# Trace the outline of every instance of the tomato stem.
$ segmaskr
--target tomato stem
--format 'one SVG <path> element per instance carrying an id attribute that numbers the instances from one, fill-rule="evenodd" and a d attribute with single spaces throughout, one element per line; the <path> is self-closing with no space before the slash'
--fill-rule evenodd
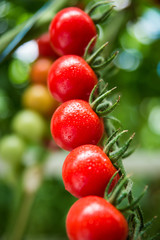
<path id="1" fill-rule="evenodd" d="M 101 69 L 105 67 L 113 61 L 117 55 L 118 55 L 119 51 L 116 51 L 111 57 L 99 64 L 95 65 L 94 64 L 91 66 L 93 70 L 95 70 L 96 71 Z"/>
<path id="2" fill-rule="evenodd" d="M 108 197 L 110 187 L 113 181 L 113 180 L 119 172 L 121 170 L 117 170 L 113 175 L 110 180 L 108 184 L 107 185 L 106 189 L 105 190 L 105 197 L 103 197 L 107 199 Z"/>
<path id="3" fill-rule="evenodd" d="M 103 5 L 107 5 L 106 6 L 111 4 L 112 3 L 114 2 L 102 1 L 98 1 L 100 2 L 95 2 L 97 3 L 93 4 L 90 6 L 90 4 L 87 5 L 85 9 L 85 12 L 89 15 L 91 15 L 94 10 L 99 7 Z"/>
<path id="4" fill-rule="evenodd" d="M 93 37 L 88 44 L 85 50 L 83 58 L 84 58 L 85 61 L 87 59 L 90 48 L 94 41 L 96 41 L 96 40 L 98 36 L 99 35 L 97 35 Z"/>
<path id="5" fill-rule="evenodd" d="M 119 148 L 116 150 L 110 153 L 109 152 L 109 156 L 110 160 L 114 163 L 122 156 L 123 156 L 123 155 L 127 150 L 130 145 L 130 144 L 133 139 L 135 135 L 135 132 L 126 142 L 121 148 Z M 116 144 L 116 141 L 115 142 Z M 113 147 L 113 144 L 112 145 Z"/>
<path id="6" fill-rule="evenodd" d="M 106 10 L 103 14 L 91 17 L 94 23 L 97 24 L 103 23 L 105 21 L 109 18 L 113 10 L 113 8 L 116 6 L 111 6 L 110 8 Z"/>
<path id="7" fill-rule="evenodd" d="M 93 62 L 93 60 L 94 62 L 99 55 L 109 43 L 110 42 L 107 42 L 105 43 L 97 50 L 87 59 L 86 60 L 86 61 L 90 66 Z"/>
<path id="8" fill-rule="evenodd" d="M 122 208 L 119 208 L 117 209 L 123 212 L 124 212 L 131 209 L 132 210 L 134 210 L 137 206 L 137 205 L 146 192 L 146 191 L 148 187 L 149 186 L 146 186 L 143 191 L 137 199 L 135 200 L 129 205 Z"/>
<path id="9" fill-rule="evenodd" d="M 112 2 L 104 1 L 100 1 L 96 3 L 90 6 L 90 5 L 89 3 L 85 10 L 85 11 L 89 16 L 90 14 L 90 16 L 95 24 L 103 23 L 110 15 L 111 14 L 113 9 L 115 6 L 110 4 L 114 3 Z M 96 14 L 92 16 L 92 14 L 97 8 L 103 6 L 101 5 L 109 6 L 109 8 L 101 14 Z"/>
<path id="10" fill-rule="evenodd" d="M 116 205 L 119 205 L 123 200 L 124 199 L 128 196 L 129 193 L 132 189 L 133 183 L 131 179 L 128 179 L 128 182 L 126 188 L 122 191 L 120 196 L 119 197 L 118 199 L 117 197 Z"/>
<path id="11" fill-rule="evenodd" d="M 99 115 L 97 116 L 104 117 L 114 110 L 119 102 L 120 100 L 120 95 L 119 97 L 114 104 L 113 104 L 109 107 L 107 108 L 103 111 L 98 111 L 98 109 L 97 109 L 96 108 L 96 113 Z M 97 107 L 98 108 L 98 105 Z"/>
<path id="12" fill-rule="evenodd" d="M 108 156 L 110 149 L 111 151 L 111 149 L 113 145 L 114 144 L 118 141 L 117 140 L 127 132 L 129 131 L 127 130 L 123 130 L 123 131 L 116 135 L 117 134 L 115 133 L 119 131 L 115 131 L 112 135 L 112 138 L 107 142 L 106 147 L 105 145 L 103 150 Z"/>
<path id="13" fill-rule="evenodd" d="M 133 217 L 132 223 L 136 221 L 136 225 L 138 221 L 140 222 L 139 223 L 140 226 L 135 227 L 138 229 L 139 233 L 143 229 L 144 225 L 143 217 L 141 209 L 139 205 L 137 205 L 137 206 L 134 213 L 132 219 Z M 110 137 L 112 140 L 112 137 L 116 131 L 113 125 L 110 120 L 111 119 L 104 118 L 104 124 L 105 130 L 109 138 Z M 126 172 L 122 162 L 122 156 L 121 156 L 116 163 L 118 169 L 120 169 L 119 175 L 120 173 L 120 175 L 125 177 L 126 176 Z M 128 201 L 130 205 L 134 200 L 133 194 L 131 189 L 129 189 L 129 191 L 127 195 Z M 118 148 L 118 142 L 115 142 L 112 147 L 115 152 Z M 131 180 L 128 178 L 127 182 L 125 184 L 125 189 L 127 189 L 127 187 Z M 138 218 L 138 220 L 134 220 Z M 133 240 L 133 238 L 129 238 L 131 239 Z M 118 202 L 118 197 L 117 200 Z"/>
<path id="14" fill-rule="evenodd" d="M 115 188 L 112 192 L 111 195 L 108 200 L 110 203 L 114 205 L 118 197 L 121 192 L 122 189 L 125 185 L 128 180 L 128 176 L 127 175 L 123 177 L 122 178 L 118 184 L 117 184 Z"/>
<path id="15" fill-rule="evenodd" d="M 111 93 L 117 88 L 115 87 L 107 91 L 98 97 L 91 103 L 90 104 L 92 109 L 96 110 L 96 108 L 98 105 L 100 103 Z M 107 112 L 107 109 L 106 110 Z"/>

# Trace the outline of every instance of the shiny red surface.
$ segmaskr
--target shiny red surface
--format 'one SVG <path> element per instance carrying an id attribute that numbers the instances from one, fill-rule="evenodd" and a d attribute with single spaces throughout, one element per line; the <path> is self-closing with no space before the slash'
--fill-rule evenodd
<path id="1" fill-rule="evenodd" d="M 78 8 L 74 7 L 70 7 L 60 11 L 53 19 L 50 25 L 50 29 L 49 30 L 50 34 L 50 38 L 53 49 L 56 51 L 59 56 L 71 54 L 82 56 L 86 47 L 91 39 L 97 34 L 96 32 L 96 28 L 91 18 L 85 12 Z M 94 41 L 94 43 L 90 50 L 92 49 L 95 43 Z"/>
<path id="2" fill-rule="evenodd" d="M 98 146 L 94 145 L 83 145 L 79 147 L 72 150 L 66 158 L 63 165 L 62 172 L 63 181 L 65 186 L 65 189 L 69 191 L 73 195 L 78 198 L 90 195 L 95 195 L 103 197 L 105 189 L 109 181 L 113 175 L 117 171 L 113 165 L 110 160 L 104 152 Z M 119 177 L 118 174 L 114 179 L 111 186 L 111 190 L 115 185 L 118 181 Z"/>
<path id="3" fill-rule="evenodd" d="M 112 205 L 104 199 L 99 197 L 93 196 L 89 196 L 80 199 L 73 204 L 68 213 L 66 221 L 67 235 L 68 233 L 69 240 L 126 240 L 128 233 L 128 226 L 127 222 L 122 214 Z"/>
<path id="4" fill-rule="evenodd" d="M 96 76 L 94 72 L 84 59 L 78 56 L 74 55 L 67 55 L 60 58 L 54 62 L 50 70 L 48 77 L 48 86 L 51 93 L 54 97 L 58 101 L 62 102 L 73 99 L 82 99 L 88 101 L 90 93 L 94 86 L 98 81 Z"/>
<path id="5" fill-rule="evenodd" d="M 57 145 L 66 150 L 70 151 L 75 148 L 81 145 L 88 144 L 97 144 L 101 138 L 103 134 L 103 128 L 104 130 L 103 122 L 91 108 L 88 102 L 81 100 L 70 100 L 60 105 L 54 113 L 51 120 L 51 132 L 54 139 L 57 144 Z"/>

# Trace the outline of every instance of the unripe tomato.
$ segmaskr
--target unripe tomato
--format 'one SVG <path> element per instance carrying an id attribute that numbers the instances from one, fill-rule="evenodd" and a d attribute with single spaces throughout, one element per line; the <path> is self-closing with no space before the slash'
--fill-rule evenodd
<path id="1" fill-rule="evenodd" d="M 15 134 L 10 134 L 12 135 L 8 135 L 2 138 L 0 142 L 0 154 L 3 159 L 8 161 L 12 164 L 18 163 L 18 162 L 22 160 L 22 157 L 24 153 L 26 148 L 26 144 L 24 140 L 19 136 Z"/>
<path id="2" fill-rule="evenodd" d="M 30 76 L 31 80 L 33 83 L 46 84 L 47 82 L 48 73 L 52 64 L 52 61 L 50 59 L 46 58 L 40 58 L 35 62 L 34 62 L 31 68 Z"/>
<path id="3" fill-rule="evenodd" d="M 109 181 L 113 175 L 117 171 L 113 165 L 110 160 L 104 152 L 98 146 L 94 145 L 82 145 L 72 150 L 66 158 L 63 164 L 62 173 L 63 181 L 66 189 L 73 195 L 78 198 L 90 195 L 95 195 L 103 197 L 104 195 L 105 189 Z M 110 191 L 114 186 L 118 182 L 119 176 L 116 176 L 113 180 Z"/>
<path id="4" fill-rule="evenodd" d="M 39 52 L 39 56 L 44 57 L 50 57 L 56 59 L 58 57 L 56 53 L 54 52 L 52 46 L 51 48 L 50 39 L 49 33 L 46 33 L 44 34 L 37 39 L 37 43 Z"/>
<path id="5" fill-rule="evenodd" d="M 50 116 L 55 110 L 58 106 L 58 102 L 51 96 L 46 86 L 40 85 L 33 85 L 31 86 L 25 90 L 22 99 L 23 105 L 27 108 L 34 110 L 46 116 Z"/>
<path id="6" fill-rule="evenodd" d="M 73 204 L 69 211 L 67 216 L 66 223 L 67 233 L 69 240 L 126 240 L 128 233 L 128 226 L 127 222 L 122 214 L 112 205 L 104 199 L 96 196 L 89 196 L 80 199 Z"/>
<path id="7" fill-rule="evenodd" d="M 46 122 L 45 121 L 42 117 L 41 115 L 40 115 L 36 112 L 29 110 L 24 110 L 20 112 L 13 118 L 12 125 L 14 131 L 25 138 L 25 139 L 33 142 L 37 142 L 41 141 L 46 134 L 47 130 Z"/>
<path id="8" fill-rule="evenodd" d="M 97 144 L 101 138 L 103 134 L 103 130 L 104 128 L 102 120 L 99 118 L 97 114 L 93 111 L 88 102 L 81 100 L 71 100 L 62 104 L 57 108 L 52 117 L 51 122 L 51 132 L 54 139 L 58 146 L 59 146 L 64 149 L 69 151 L 81 145 L 88 144 Z"/>
<path id="9" fill-rule="evenodd" d="M 50 25 L 50 29 L 49 30 L 50 34 L 50 38 L 53 49 L 56 51 L 59 56 L 70 54 L 74 54 L 76 55 L 83 56 L 86 47 L 92 38 L 97 35 L 96 30 L 96 28 L 90 16 L 80 9 L 75 7 L 70 7 L 60 11 L 53 19 Z M 93 49 L 95 42 L 92 45 L 90 50 Z"/>
<path id="10" fill-rule="evenodd" d="M 62 102 L 73 99 L 82 99 L 88 101 L 90 93 L 94 86 L 98 81 L 96 76 L 94 72 L 84 59 L 78 56 L 74 55 L 67 55 L 60 58 L 54 62 L 49 72 L 48 79 L 48 86 L 51 93 L 58 101 Z"/>

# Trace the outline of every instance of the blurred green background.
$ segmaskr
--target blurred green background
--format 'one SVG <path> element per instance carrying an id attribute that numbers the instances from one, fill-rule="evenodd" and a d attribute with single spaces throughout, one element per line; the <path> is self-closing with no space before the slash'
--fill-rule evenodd
<path id="1" fill-rule="evenodd" d="M 33 63 L 37 59 L 38 55 L 37 45 L 35 41 L 30 41 L 21 46 L 0 65 L 0 142 L 1 146 L 0 161 L 0 239 L 4 239 L 10 232 L 14 232 L 12 240 L 17 240 L 21 239 L 17 233 L 18 229 L 22 229 L 23 239 L 67 239 L 65 231 L 65 218 L 69 208 L 76 199 L 65 191 L 61 177 L 60 169 L 66 153 L 59 150 L 53 143 L 52 149 L 44 147 L 47 146 L 37 137 L 36 141 L 31 141 L 30 137 L 34 133 L 32 127 L 27 130 L 30 139 L 25 140 L 26 132 L 20 136 L 15 133 L 17 130 L 16 124 L 21 126 L 21 119 L 14 124 L 16 113 L 22 113 L 24 107 L 22 103 L 22 98 L 25 90 L 30 84 L 30 77 L 29 73 Z M 109 41 L 109 45 L 104 54 L 109 55 L 114 51 L 118 49 L 119 53 L 114 62 L 117 69 L 109 68 L 103 72 L 103 76 L 109 83 L 109 87 L 117 86 L 121 97 L 120 103 L 114 114 L 121 122 L 124 129 L 128 129 L 130 133 L 136 132 L 135 143 L 137 150 L 129 159 L 125 160 L 127 171 L 134 173 L 134 185 L 135 197 L 142 191 L 145 185 L 149 184 L 149 190 L 141 202 L 146 222 L 154 216 L 158 216 L 149 232 L 155 234 L 160 232 L 160 139 L 160 1 L 146 0 L 141 1 L 135 0 L 117 0 L 115 3 L 116 8 L 109 20 L 100 27 L 100 37 L 97 46 L 106 41 Z M 2 37 L 8 31 L 22 24 L 35 14 L 47 1 L 43 0 L 0 0 L 0 46 Z M 49 117 L 39 116 L 32 116 L 35 122 L 39 121 L 39 126 L 46 141 L 50 141 L 49 126 Z M 67 5 L 78 4 L 83 8 L 91 1 L 83 0 L 81 1 L 68 1 Z M 3 152 L 7 152 L 5 148 L 10 149 L 7 154 L 7 160 L 4 159 Z M 15 151 L 9 148 L 13 143 L 18 147 Z M 29 219 L 25 227 L 22 219 Z M 26 126 L 22 124 L 22 130 Z M 8 140 L 5 136 L 9 136 Z"/>

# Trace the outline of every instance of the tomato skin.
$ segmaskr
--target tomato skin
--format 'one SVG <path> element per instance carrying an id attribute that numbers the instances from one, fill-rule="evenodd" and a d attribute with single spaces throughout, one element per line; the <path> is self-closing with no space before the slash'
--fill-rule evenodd
<path id="1" fill-rule="evenodd" d="M 46 33 L 42 35 L 36 40 L 37 42 L 39 52 L 39 56 L 42 57 L 51 57 L 55 59 L 58 57 L 56 53 L 54 52 L 50 42 L 50 38 L 49 33 Z"/>
<path id="2" fill-rule="evenodd" d="M 82 145 L 72 150 L 66 158 L 63 164 L 62 172 L 62 176 L 65 187 L 71 194 L 78 198 L 90 195 L 95 195 L 103 197 L 104 195 L 105 189 L 109 181 L 113 175 L 116 171 L 115 167 L 112 164 L 110 160 L 107 156 L 98 146 L 94 145 Z M 118 175 L 113 179 L 113 183 L 111 186 L 110 191 L 118 181 L 119 177 Z"/>
<path id="3" fill-rule="evenodd" d="M 64 102 L 73 99 L 82 99 L 88 101 L 90 93 L 94 86 L 98 82 L 97 77 L 94 72 L 84 59 L 78 56 L 74 55 L 66 55 L 62 57 L 61 57 L 53 63 L 48 76 L 48 86 L 51 93 L 57 101 L 62 102 Z"/>
<path id="4" fill-rule="evenodd" d="M 51 116 L 55 110 L 58 106 L 58 102 L 52 97 L 48 90 L 46 86 L 38 84 L 36 84 L 27 88 L 24 92 L 22 98 L 23 105 L 27 108 L 34 110 L 47 117 Z"/>
<path id="5" fill-rule="evenodd" d="M 89 196 L 80 199 L 73 204 L 69 211 L 67 216 L 66 223 L 67 233 L 70 240 L 126 240 L 128 233 L 128 226 L 127 222 L 122 214 L 112 205 L 104 199 L 96 196 Z"/>
<path id="6" fill-rule="evenodd" d="M 97 115 L 91 108 L 88 102 L 81 100 L 71 100 L 62 104 L 57 108 L 52 117 L 51 122 L 51 132 L 54 139 L 57 144 L 57 145 L 66 150 L 70 151 L 75 148 L 81 145 L 88 144 L 97 144 L 101 138 L 102 137 L 104 128 L 102 120 Z"/>
<path id="7" fill-rule="evenodd" d="M 42 84 L 46 85 L 47 83 L 48 72 L 49 72 L 51 66 L 53 61 L 50 60 L 52 59 L 46 58 L 40 58 L 35 62 L 34 62 L 31 68 L 30 77 L 32 82 L 35 83 Z"/>
<path id="8" fill-rule="evenodd" d="M 78 8 L 74 7 L 70 7 L 64 9 L 57 13 L 57 14 L 53 19 L 50 25 L 50 29 L 49 30 L 50 34 L 50 38 L 53 49 L 56 51 L 59 56 L 71 54 L 80 55 L 78 56 L 83 56 L 86 47 L 92 38 L 97 35 L 96 30 L 96 28 L 91 18 L 85 12 Z M 95 43 L 95 41 L 92 45 L 90 50 L 92 50 Z"/>

